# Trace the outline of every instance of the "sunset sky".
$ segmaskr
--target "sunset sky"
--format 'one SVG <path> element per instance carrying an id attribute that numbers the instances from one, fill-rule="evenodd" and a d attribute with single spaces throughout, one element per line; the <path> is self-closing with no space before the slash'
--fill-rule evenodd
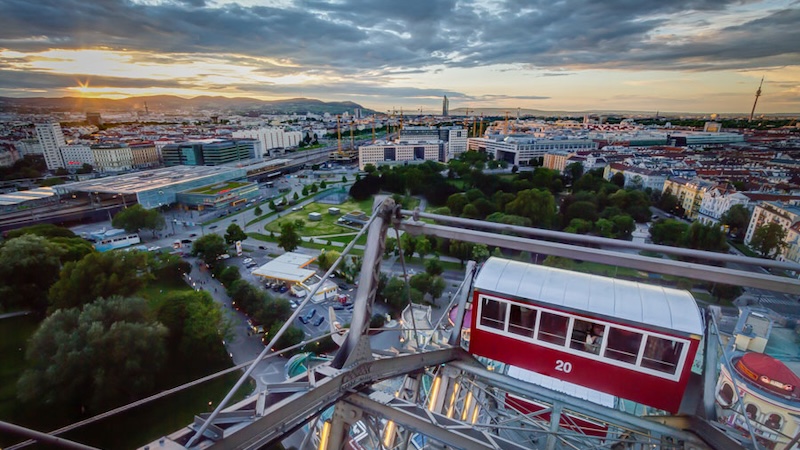
<path id="1" fill-rule="evenodd" d="M 379 111 L 402 107 L 410 111 L 440 112 L 442 95 L 450 97 L 451 109 L 462 107 L 528 108 L 550 110 L 621 110 L 723 113 L 749 113 L 761 76 L 766 77 L 757 113 L 800 113 L 800 1 L 650 0 L 557 1 L 423 0 L 296 0 L 96 0 L 0 0 L 0 96 L 23 97 L 99 96 L 112 98 L 157 94 L 251 97 L 269 100 L 296 97 L 353 101 Z"/>

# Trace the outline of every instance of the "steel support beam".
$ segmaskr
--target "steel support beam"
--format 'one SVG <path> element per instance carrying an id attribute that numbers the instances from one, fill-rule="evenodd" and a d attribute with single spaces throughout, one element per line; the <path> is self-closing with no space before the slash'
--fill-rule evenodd
<path id="1" fill-rule="evenodd" d="M 381 380 L 420 370 L 426 367 L 461 359 L 469 361 L 474 359 L 461 348 L 448 348 L 428 352 L 375 360 L 361 363 L 319 382 L 315 388 L 306 392 L 293 394 L 274 404 L 264 411 L 263 416 L 254 418 L 252 422 L 225 436 L 224 440 L 215 442 L 206 440 L 199 442 L 201 448 L 216 449 L 255 449 L 279 441 L 285 433 L 301 425 L 325 408 L 352 392 L 369 386 Z M 180 440 L 182 435 L 172 435 L 173 440 Z M 186 433 L 194 433 L 190 429 Z"/>
<path id="2" fill-rule="evenodd" d="M 399 426 L 415 431 L 456 449 L 517 450 L 529 450 L 529 448 L 519 444 L 474 428 L 439 414 L 431 413 L 421 406 L 409 403 L 382 392 L 374 392 L 369 396 L 359 393 L 353 394 L 345 398 L 345 402 L 352 404 L 373 415 L 381 416 L 393 421 Z"/>
<path id="3" fill-rule="evenodd" d="M 443 238 L 474 242 L 489 245 L 557 256 L 643 270 L 649 272 L 692 278 L 738 286 L 745 286 L 795 294 L 800 294 L 800 280 L 796 279 L 741 271 L 724 268 L 671 260 L 652 258 L 633 254 L 621 253 L 554 242 L 544 241 L 520 237 L 411 221 L 405 221 L 400 224 L 401 229 L 414 235 L 424 234 Z"/>
<path id="4" fill-rule="evenodd" d="M 0 421 L 0 431 L 8 432 L 33 439 L 41 443 L 54 445 L 70 449 L 81 450 L 98 450 L 97 448 L 78 443 L 62 438 L 57 437 L 41 432 L 6 422 Z"/>
<path id="5" fill-rule="evenodd" d="M 553 240 L 571 242 L 597 246 L 633 249 L 724 262 L 729 262 L 796 271 L 800 271 L 800 264 L 794 262 L 750 257 L 661 245 L 638 243 L 623 240 L 555 231 L 536 228 L 519 226 L 448 216 L 439 215 L 415 211 L 402 210 L 401 215 L 414 217 L 415 222 L 419 218 L 433 219 L 440 223 L 457 225 L 471 229 L 477 229 L 490 230 L 497 233 L 512 233 L 517 235 L 532 236 Z"/>
<path id="6" fill-rule="evenodd" d="M 664 425 L 655 421 L 642 418 L 584 400 L 528 383 L 521 382 L 520 380 L 460 361 L 454 361 L 450 365 L 483 380 L 488 384 L 524 398 L 537 399 L 553 404 L 560 403 L 563 408 L 579 411 L 592 411 L 594 419 L 638 430 L 648 430 L 660 435 L 673 436 L 678 439 L 697 445 L 701 448 L 705 446 L 696 436 L 690 433 Z"/>
<path id="7" fill-rule="evenodd" d="M 364 340 L 372 313 L 373 302 L 378 288 L 381 263 L 385 246 L 385 236 L 395 210 L 395 201 L 388 197 L 378 208 L 373 215 L 373 221 L 369 227 L 359 282 L 360 287 L 355 298 L 350 330 L 331 364 L 335 368 L 341 368 L 372 356 L 368 343 Z"/>

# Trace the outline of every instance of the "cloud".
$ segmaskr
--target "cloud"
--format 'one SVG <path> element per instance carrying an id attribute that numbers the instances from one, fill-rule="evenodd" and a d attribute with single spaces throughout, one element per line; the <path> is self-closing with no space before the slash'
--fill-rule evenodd
<path id="1" fill-rule="evenodd" d="M 102 48 L 133 50 L 163 55 L 226 54 L 234 58 L 264 58 L 283 59 L 308 70 L 331 71 L 346 76 L 368 72 L 392 74 L 414 73 L 434 66 L 473 67 L 494 64 L 522 64 L 534 67 L 560 69 L 610 68 L 631 70 L 648 69 L 714 70 L 797 64 L 800 12 L 796 7 L 773 11 L 766 10 L 755 18 L 704 34 L 703 24 L 733 8 L 741 7 L 738 0 L 682 0 L 666 2 L 651 0 L 612 0 L 600 2 L 532 0 L 509 0 L 486 5 L 481 1 L 430 1 L 378 2 L 359 0 L 281 2 L 287 6 L 244 6 L 233 3 L 215 5 L 201 0 L 139 4 L 121 0 L 94 2 L 79 0 L 0 0 L 4 13 L 0 18 L 0 45 L 20 51 L 40 51 L 50 48 Z M 695 34 L 670 39 L 663 29 L 673 23 L 691 23 Z M 291 72 L 289 66 L 263 64 L 268 74 Z"/>
<path id="2" fill-rule="evenodd" d="M 148 88 L 185 88 L 191 85 L 193 81 L 186 79 L 159 80 L 136 78 L 112 77 L 100 77 L 89 74 L 81 74 L 73 75 L 42 72 L 36 72 L 12 70 L 0 70 L 0 88 L 7 89 L 23 86 L 35 89 L 61 89 L 71 87 L 78 87 L 82 83 L 94 88 L 113 88 L 122 89 L 131 88 L 135 89 Z"/>

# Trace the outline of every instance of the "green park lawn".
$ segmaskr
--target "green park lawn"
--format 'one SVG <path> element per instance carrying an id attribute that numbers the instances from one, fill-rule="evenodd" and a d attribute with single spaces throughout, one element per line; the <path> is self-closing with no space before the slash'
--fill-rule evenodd
<path id="1" fill-rule="evenodd" d="M 268 232 L 280 232 L 280 224 L 285 221 L 290 221 L 303 220 L 305 223 L 303 229 L 299 230 L 299 234 L 304 237 L 313 236 L 320 236 L 349 233 L 356 234 L 358 230 L 351 227 L 344 226 L 337 223 L 337 220 L 345 214 L 354 211 L 361 211 L 368 215 L 371 213 L 373 199 L 369 199 L 359 202 L 350 200 L 340 205 L 334 205 L 319 203 L 311 203 L 306 205 L 299 211 L 286 210 L 281 213 L 281 217 L 269 223 L 263 228 Z M 319 212 L 322 216 L 322 220 L 317 222 L 308 220 L 308 215 L 312 212 Z M 328 213 L 328 208 L 335 207 L 340 209 L 341 213 L 335 216 Z"/>

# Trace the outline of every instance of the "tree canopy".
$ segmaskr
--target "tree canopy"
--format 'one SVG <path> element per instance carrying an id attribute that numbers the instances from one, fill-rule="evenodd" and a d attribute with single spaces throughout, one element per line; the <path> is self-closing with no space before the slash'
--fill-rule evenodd
<path id="1" fill-rule="evenodd" d="M 18 380 L 18 397 L 24 401 L 69 408 L 79 411 L 85 406 L 91 411 L 99 411 L 122 402 L 131 401 L 152 390 L 158 372 L 165 361 L 167 329 L 150 318 L 145 300 L 136 298 L 113 297 L 75 308 L 59 310 L 46 319 L 31 338 L 25 354 L 29 367 Z"/>
<path id="2" fill-rule="evenodd" d="M 148 256 L 147 252 L 131 251 L 129 252 L 119 252 L 91 253 L 79 261 L 66 263 L 61 271 L 58 281 L 50 287 L 49 293 L 51 313 L 57 309 L 79 307 L 85 304 L 93 302 L 99 298 L 107 298 L 113 296 L 129 296 L 134 294 L 153 276 L 148 273 Z"/>
<path id="3" fill-rule="evenodd" d="M 278 245 L 286 251 L 291 252 L 301 245 L 301 238 L 297 230 L 296 223 L 287 221 L 280 224 L 281 231 L 278 240 Z"/>
<path id="4" fill-rule="evenodd" d="M 231 223 L 227 228 L 224 238 L 226 243 L 230 245 L 234 244 L 237 241 L 243 241 L 248 238 L 247 234 L 235 223 Z"/>
<path id="5" fill-rule="evenodd" d="M 30 234 L 25 234 L 8 241 L 0 248 L 0 308 L 7 310 L 16 308 L 29 309 L 41 314 L 47 310 L 47 291 L 57 281 L 61 263 L 60 258 L 63 253 L 62 248 L 43 237 Z"/>
<path id="6" fill-rule="evenodd" d="M 211 233 L 198 238 L 193 244 L 192 254 L 199 257 L 207 264 L 213 264 L 218 258 L 220 256 L 227 253 L 227 247 L 223 238 L 217 234 Z"/>
<path id="7" fill-rule="evenodd" d="M 752 237 L 749 242 L 750 247 L 759 253 L 763 257 L 773 257 L 780 253 L 785 246 L 786 232 L 779 224 L 772 222 L 755 229 Z"/>
<path id="8" fill-rule="evenodd" d="M 112 226 L 116 228 L 120 228 L 129 233 L 137 233 L 141 230 L 148 229 L 154 232 L 165 228 L 165 221 L 162 215 L 156 210 L 150 210 L 146 209 L 139 204 L 135 204 L 118 212 L 112 219 Z"/>

